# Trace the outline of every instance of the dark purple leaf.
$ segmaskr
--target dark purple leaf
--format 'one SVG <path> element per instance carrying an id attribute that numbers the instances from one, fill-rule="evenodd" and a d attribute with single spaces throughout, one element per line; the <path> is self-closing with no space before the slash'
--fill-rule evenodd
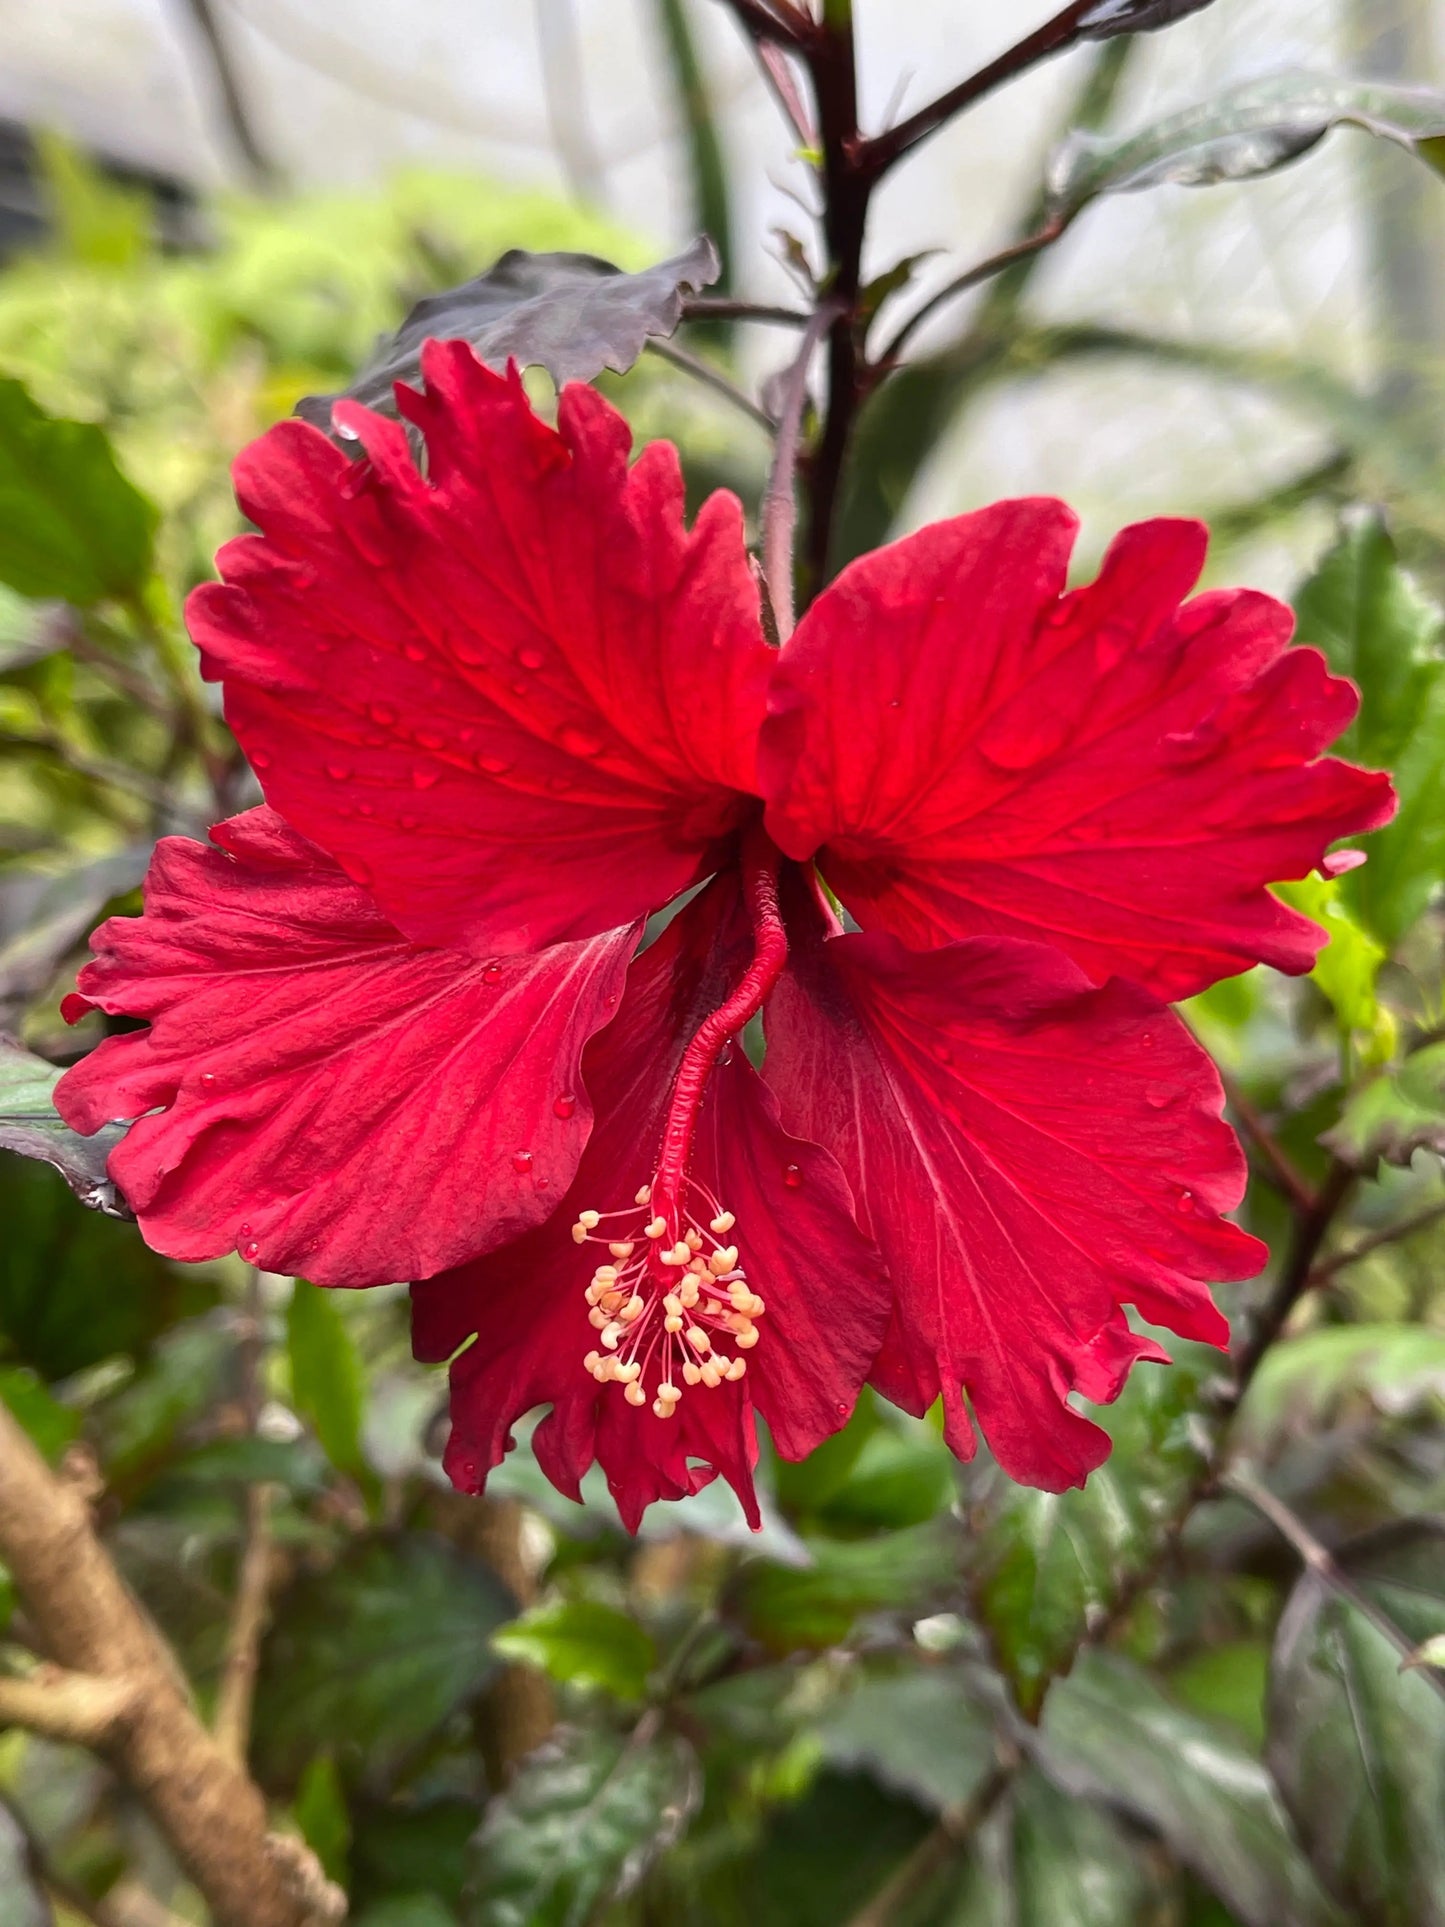
<path id="1" fill-rule="evenodd" d="M 575 253 L 534 254 L 511 249 L 490 270 L 456 288 L 418 302 L 393 338 L 383 339 L 374 358 L 349 387 L 338 393 L 303 398 L 295 413 L 316 425 L 329 430 L 332 404 L 343 396 L 394 415 L 393 383 L 417 380 L 421 344 L 429 338 L 459 338 L 470 342 L 484 362 L 502 371 L 511 359 L 521 366 L 542 365 L 557 384 L 593 378 L 604 369 L 624 373 L 634 364 L 650 337 L 670 337 L 681 319 L 685 297 L 717 280 L 721 266 L 713 241 L 702 235 L 683 253 L 646 270 L 631 274 L 598 257 Z"/>
<path id="2" fill-rule="evenodd" d="M 1095 4 L 1086 8 L 1077 25 L 1078 38 L 1103 40 L 1126 34 L 1159 30 L 1203 9 L 1213 0 L 1096 0 Z"/>

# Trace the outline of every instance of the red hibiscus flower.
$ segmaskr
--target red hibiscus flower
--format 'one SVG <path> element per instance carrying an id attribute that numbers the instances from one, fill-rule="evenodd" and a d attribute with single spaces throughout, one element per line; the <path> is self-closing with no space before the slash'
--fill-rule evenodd
<path id="1" fill-rule="evenodd" d="M 56 1100 L 78 1130 L 135 1118 L 111 1165 L 153 1245 L 185 1260 L 228 1252 L 337 1286 L 412 1278 L 417 1355 L 452 1361 L 451 1477 L 477 1491 L 523 1410 L 549 1404 L 534 1450 L 566 1492 L 600 1459 L 626 1520 L 721 1473 L 753 1516 L 754 1408 L 785 1455 L 804 1454 L 845 1420 L 865 1379 L 913 1413 L 942 1396 L 954 1449 L 974 1449 L 969 1411 L 1009 1473 L 1056 1490 L 1083 1480 L 1108 1441 L 1069 1401 L 1112 1399 L 1136 1359 L 1165 1357 L 1124 1315 L 1223 1344 L 1208 1282 L 1253 1275 L 1264 1249 L 1226 1219 L 1245 1178 L 1212 1066 L 1165 1003 L 1257 962 L 1307 971 L 1323 937 L 1265 888 L 1323 863 L 1328 844 L 1388 819 L 1388 780 L 1319 756 L 1353 716 L 1355 692 L 1290 640 L 1288 611 L 1248 591 L 1191 595 L 1206 543 L 1197 524 L 1159 521 L 1124 532 L 1091 586 L 1065 591 L 1075 520 L 1055 501 L 1014 501 L 931 528 L 857 563 L 817 600 L 780 652 L 765 641 L 737 502 L 716 496 L 687 530 L 676 451 L 655 443 L 631 466 L 624 422 L 588 387 L 565 391 L 555 431 L 460 343 L 428 347 L 424 391 L 398 397 L 427 446 L 420 470 L 401 426 L 341 403 L 361 460 L 296 421 L 272 429 L 237 464 L 239 498 L 260 533 L 229 544 L 190 624 L 269 805 L 156 853 L 143 918 L 104 925 L 74 1005 L 148 1019 L 68 1072 Z M 761 1075 L 741 1043 L 759 1012 L 767 1035 Z M 699 886 L 652 943 L 644 920 Z"/>

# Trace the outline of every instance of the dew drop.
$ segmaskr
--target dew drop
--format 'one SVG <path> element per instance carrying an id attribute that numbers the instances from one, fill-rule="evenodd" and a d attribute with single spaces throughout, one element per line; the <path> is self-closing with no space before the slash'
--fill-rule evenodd
<path id="1" fill-rule="evenodd" d="M 901 699 L 896 698 L 890 700 L 887 707 L 892 710 L 897 710 L 901 708 Z"/>
<path id="2" fill-rule="evenodd" d="M 510 686 L 513 694 L 519 698 L 523 698 L 529 696 L 529 688 L 525 682 L 513 682 Z"/>
<path id="3" fill-rule="evenodd" d="M 395 723 L 398 719 L 398 711 L 389 704 L 381 703 L 373 703 L 368 706 L 368 712 L 374 721 L 384 726 L 388 726 Z"/>
<path id="4" fill-rule="evenodd" d="M 1094 658 L 1099 669 L 1106 672 L 1116 667 L 1135 644 L 1134 632 L 1126 625 L 1117 623 L 1105 623 L 1095 633 L 1093 640 Z"/>
<path id="5" fill-rule="evenodd" d="M 554 1100 L 553 1109 L 555 1115 L 560 1119 L 569 1119 L 574 1115 L 576 1107 L 576 1099 L 574 1094 L 569 1092 L 560 1095 Z"/>
<path id="6" fill-rule="evenodd" d="M 243 1222 L 239 1228 L 238 1238 L 243 1241 L 249 1239 L 252 1233 L 252 1227 L 249 1222 Z"/>
<path id="7" fill-rule="evenodd" d="M 512 1164 L 515 1173 L 523 1175 L 530 1171 L 533 1163 L 533 1153 L 529 1150 L 520 1150 L 513 1153 Z"/>
<path id="8" fill-rule="evenodd" d="M 202 1086 L 209 1088 L 214 1086 L 217 1080 L 215 1072 L 205 1071 L 199 1075 L 199 1081 Z"/>
<path id="9" fill-rule="evenodd" d="M 403 831 L 411 831 L 417 828 L 419 820 L 414 814 L 406 813 L 398 817 L 399 825 Z"/>
<path id="10" fill-rule="evenodd" d="M 375 812 L 375 806 L 369 802 L 363 801 L 358 806 L 358 814 L 364 818 L 369 818 L 374 816 Z"/>
<path id="11" fill-rule="evenodd" d="M 403 645 L 403 655 L 409 660 L 416 663 L 424 662 L 427 657 L 427 650 L 422 644 L 415 642 L 410 642 Z"/>
<path id="12" fill-rule="evenodd" d="M 800 1168 L 797 1164 L 790 1164 L 785 1167 L 783 1174 L 783 1181 L 786 1187 L 795 1189 L 801 1187 L 803 1180 L 803 1175 Z"/>
<path id="13" fill-rule="evenodd" d="M 444 748 L 446 740 L 444 736 L 435 732 L 427 731 L 417 731 L 415 739 L 418 745 L 429 750 L 440 750 Z"/>
<path id="14" fill-rule="evenodd" d="M 482 974 L 482 980 L 485 985 L 495 988 L 502 983 L 504 974 L 503 968 L 498 961 L 491 961 L 485 967 Z"/>
<path id="15" fill-rule="evenodd" d="M 1170 1087 L 1162 1084 L 1149 1087 L 1145 1094 L 1147 1105 L 1158 1112 L 1168 1108 L 1174 1101 L 1177 1093 Z"/>
<path id="16" fill-rule="evenodd" d="M 558 739 L 561 748 L 570 755 L 586 758 L 594 757 L 600 754 L 603 748 L 602 739 L 593 733 L 568 724 L 561 731 Z"/>
<path id="17" fill-rule="evenodd" d="M 545 658 L 543 651 L 534 647 L 524 647 L 517 652 L 517 659 L 523 668 L 534 671 L 539 670 L 544 666 Z"/>
<path id="18" fill-rule="evenodd" d="M 411 774 L 414 787 L 420 790 L 425 790 L 434 786 L 440 780 L 440 771 L 427 765 L 418 764 L 413 767 Z"/>
<path id="19" fill-rule="evenodd" d="M 256 770 L 267 770 L 272 764 L 272 757 L 264 751 L 258 750 L 251 754 L 251 763 Z"/>
<path id="20" fill-rule="evenodd" d="M 1182 1215 L 1192 1215 L 1196 1208 L 1192 1192 L 1186 1189 L 1180 1193 L 1177 1203 L 1177 1208 Z"/>
<path id="21" fill-rule="evenodd" d="M 476 760 L 478 768 L 485 773 L 493 775 L 500 775 L 506 773 L 512 766 L 508 760 L 490 756 L 479 756 Z"/>
<path id="22" fill-rule="evenodd" d="M 351 772 L 349 765 L 334 761 L 328 761 L 325 766 L 327 775 L 333 780 L 338 781 L 346 780 L 350 776 Z"/>
<path id="23" fill-rule="evenodd" d="M 259 1256 L 260 1248 L 259 1242 L 253 1239 L 243 1245 L 241 1255 L 251 1262 Z"/>
<path id="24" fill-rule="evenodd" d="M 536 1189 L 540 1191 L 549 1187 L 549 1179 L 545 1176 L 539 1176 L 534 1181 Z"/>

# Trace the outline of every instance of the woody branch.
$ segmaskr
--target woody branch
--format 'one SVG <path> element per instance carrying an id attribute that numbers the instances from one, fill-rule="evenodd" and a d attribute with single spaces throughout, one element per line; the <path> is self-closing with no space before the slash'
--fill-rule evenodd
<path id="1" fill-rule="evenodd" d="M 120 1576 L 95 1532 L 84 1494 L 51 1470 L 13 1416 L 0 1404 L 0 1554 L 56 1671 L 43 1668 L 29 1678 L 0 1681 L 0 1719 L 85 1743 L 103 1755 L 142 1801 L 213 1912 L 217 1927 L 303 1927 L 337 1913 L 308 1853 L 268 1832 L 264 1799 L 255 1784 L 227 1758 L 201 1723 L 170 1649 Z"/>

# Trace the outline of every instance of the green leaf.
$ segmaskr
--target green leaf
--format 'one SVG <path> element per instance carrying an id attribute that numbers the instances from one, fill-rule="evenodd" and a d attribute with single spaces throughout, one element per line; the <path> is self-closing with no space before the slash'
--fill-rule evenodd
<path id="1" fill-rule="evenodd" d="M 106 598 L 136 594 L 150 573 L 155 507 L 121 474 L 104 432 L 97 425 L 54 418 L 39 408 L 19 381 L 0 377 L 0 581 L 29 598 L 64 600 L 85 608 Z"/>
<path id="2" fill-rule="evenodd" d="M 0 1399 L 46 1458 L 54 1464 L 78 1434 L 80 1427 L 79 1416 L 57 1400 L 33 1371 L 25 1367 L 0 1367 Z"/>
<path id="3" fill-rule="evenodd" d="M 976 1792 L 996 1760 L 992 1724 L 954 1670 L 914 1663 L 907 1668 L 875 1672 L 858 1681 L 839 1703 L 830 1708 L 814 1730 L 827 1763 L 836 1770 L 869 1772 L 882 1786 L 940 1812 L 965 1804 Z"/>
<path id="4" fill-rule="evenodd" d="M 0 1804 L 0 1927 L 53 1927 L 54 1915 L 32 1869 L 29 1845 L 17 1821 L 7 1806 Z"/>
<path id="5" fill-rule="evenodd" d="M 1400 799 L 1400 812 L 1388 827 L 1358 840 L 1369 860 L 1340 881 L 1341 896 L 1365 925 L 1391 950 L 1417 919 L 1445 872 L 1445 657 L 1440 650 L 1445 621 L 1439 608 L 1402 568 L 1384 520 L 1378 512 L 1357 510 L 1349 518 L 1338 542 L 1296 596 L 1300 642 L 1321 648 L 1335 673 L 1352 678 L 1362 690 L 1359 715 L 1339 747 L 1348 758 L 1392 772 Z"/>
<path id="6" fill-rule="evenodd" d="M 1339 1919 L 1295 1841 L 1269 1775 L 1258 1759 L 1220 1728 L 1179 1706 L 1144 1672 L 1119 1655 L 1092 1652 L 1050 1693 L 1042 1726 L 1045 1770 L 1064 1792 L 1105 1801 L 1159 1835 L 1179 1858 L 1249 1927 L 1335 1927 Z"/>
<path id="7" fill-rule="evenodd" d="M 28 877 L 24 913 L 12 921 L 8 913 L 3 920 L 12 933 L 0 946 L 0 1001 L 20 1006 L 48 989 L 65 954 L 92 929 L 108 903 L 137 889 L 144 877 L 154 848 L 150 839 L 98 858 L 87 855 L 56 873 Z M 7 879 L 8 891 L 18 894 L 19 876 L 12 871 Z"/>
<path id="8" fill-rule="evenodd" d="M 1379 1074 L 1350 1097 L 1339 1124 L 1320 1140 L 1355 1169 L 1372 1172 L 1379 1161 L 1408 1166 L 1415 1151 L 1424 1148 L 1445 1153 L 1445 1043 L 1438 1043 L 1409 1054 L 1395 1069 Z"/>
<path id="9" fill-rule="evenodd" d="M 480 1692 L 496 1667 L 489 1638 L 511 1611 L 511 1603 L 491 1569 L 430 1534 L 400 1534 L 356 1543 L 329 1572 L 303 1574 L 276 1604 L 274 1628 L 264 1644 L 256 1707 L 256 1744 L 267 1773 L 284 1781 L 296 1778 L 319 1747 L 332 1748 L 341 1766 L 363 1762 L 369 1780 L 388 1780 L 409 1756 Z"/>
<path id="10" fill-rule="evenodd" d="M 353 1836 L 350 1856 L 353 1900 L 380 1902 L 384 1896 L 396 1896 L 398 1902 L 424 1893 L 458 1907 L 466 1884 L 470 1844 L 479 1817 L 474 1797 L 408 1798 L 405 1803 L 352 1798 Z"/>
<path id="11" fill-rule="evenodd" d="M 973 1564 L 969 1583 L 976 1617 L 988 1635 L 996 1662 L 1012 1683 L 1021 1708 L 1030 1718 L 1037 1713 L 1051 1680 L 1068 1668 L 1092 1625 L 1111 1610 L 1131 1581 L 1150 1567 L 1201 1469 L 1203 1436 L 1198 1415 L 1202 1387 L 1221 1370 L 1218 1356 L 1204 1347 L 1174 1344 L 1174 1366 L 1138 1365 L 1116 1405 L 1091 1413 L 1114 1437 L 1113 1453 L 1081 1489 L 1057 1495 L 1026 1488 L 997 1475 L 979 1507 L 971 1508 Z"/>
<path id="12" fill-rule="evenodd" d="M 532 1608 L 493 1635 L 492 1648 L 504 1658 L 536 1666 L 558 1681 L 602 1690 L 624 1700 L 641 1700 L 658 1655 L 651 1636 L 631 1616 L 594 1600 L 559 1600 Z"/>
<path id="13" fill-rule="evenodd" d="M 1402 1665 L 1407 1669 L 1416 1669 L 1422 1667 L 1445 1669 L 1445 1633 L 1435 1635 L 1419 1644 L 1413 1653 Z"/>
<path id="14" fill-rule="evenodd" d="M 935 1524 L 851 1542 L 837 1542 L 815 1537 L 806 1542 L 813 1563 L 802 1569 L 759 1563 L 746 1567 L 738 1580 L 737 1606 L 748 1631 L 772 1652 L 783 1654 L 798 1650 L 825 1648 L 843 1642 L 861 1614 L 876 1611 L 924 1612 L 953 1576 L 957 1557 L 952 1535 Z"/>
<path id="15" fill-rule="evenodd" d="M 1291 1438 L 1313 1438 L 1360 1409 L 1394 1416 L 1445 1398 L 1445 1333 L 1414 1325 L 1360 1324 L 1316 1329 L 1274 1345 L 1263 1358 L 1232 1426 L 1232 1447 L 1237 1456 L 1255 1463 L 1268 1463 Z"/>
<path id="16" fill-rule="evenodd" d="M 1319 1875 L 1351 1912 L 1374 1927 L 1438 1927 L 1445 1918 L 1445 1702 L 1431 1677 L 1402 1667 L 1398 1648 L 1368 1616 L 1320 1575 L 1308 1572 L 1297 1585 L 1278 1629 L 1271 1675 L 1268 1758 Z M 1352 1581 L 1410 1637 L 1420 1641 L 1445 1633 L 1445 1536 L 1423 1527 L 1378 1536 L 1336 1556 Z"/>
<path id="17" fill-rule="evenodd" d="M 1017 1779 L 1007 1801 L 977 1837 L 974 1850 L 967 1855 L 956 1894 L 940 1918 L 940 1927 L 1116 1927 L 1174 1917 L 1165 1911 L 1158 1881 L 1119 1823 L 1096 1805 L 1064 1795 L 1028 1768 Z"/>
<path id="18" fill-rule="evenodd" d="M 309 1762 L 301 1777 L 293 1806 L 293 1816 L 306 1842 L 315 1854 L 328 1878 L 343 1886 L 347 1883 L 348 1854 L 351 1840 L 351 1822 L 335 1759 L 329 1751 L 321 1751 Z"/>
<path id="19" fill-rule="evenodd" d="M 1342 881 L 1312 874 L 1302 880 L 1274 885 L 1276 893 L 1283 901 L 1321 925 L 1329 938 L 1310 975 L 1334 1010 L 1342 1033 L 1347 1036 L 1357 1032 L 1379 1037 L 1379 1049 L 1390 1056 L 1395 1036 L 1393 1021 L 1382 1016 L 1376 992 L 1377 977 L 1388 951 L 1355 921 L 1345 903 Z"/>
<path id="20" fill-rule="evenodd" d="M 215 1303 L 215 1283 L 207 1273 L 169 1264 L 147 1248 L 134 1225 L 81 1209 L 54 1172 L 43 1164 L 0 1158 L 0 1349 L 50 1380 L 62 1379 L 111 1357 L 140 1354 L 170 1325 Z"/>
<path id="21" fill-rule="evenodd" d="M 343 1316 L 331 1293 L 297 1278 L 287 1312 L 287 1349 L 293 1403 L 298 1414 L 309 1424 L 332 1465 L 357 1477 L 368 1475 L 361 1444 L 365 1396 L 365 1380 L 361 1361 Z"/>
<path id="22" fill-rule="evenodd" d="M 63 1073 L 19 1045 L 14 1039 L 0 1033 L 0 1149 L 52 1164 L 83 1204 L 116 1217 L 129 1214 L 106 1170 L 108 1155 L 124 1134 L 124 1126 L 111 1126 L 91 1137 L 83 1137 L 67 1128 L 53 1106 L 53 1091 Z"/>
<path id="23" fill-rule="evenodd" d="M 473 1877 L 467 1927 L 587 1927 L 605 1904 L 631 1893 L 655 1859 L 681 1834 L 700 1798 L 700 1775 L 692 1751 L 680 1737 L 641 1730 L 625 1741 L 602 1733 L 564 1730 L 526 1760 L 507 1791 L 492 1801 L 473 1843 Z"/>
<path id="24" fill-rule="evenodd" d="M 120 184 L 97 168 L 83 150 L 49 129 L 39 128 L 32 135 L 39 175 L 53 226 L 57 252 L 73 261 L 104 270 L 130 268 L 144 257 L 151 240 L 152 206 L 148 195 Z"/>
<path id="25" fill-rule="evenodd" d="M 887 1425 L 866 1438 L 847 1477 L 831 1495 L 816 1517 L 826 1531 L 841 1533 L 902 1529 L 923 1524 L 945 1510 L 957 1496 L 956 1462 L 937 1432 L 924 1423 L 911 1422 L 906 1433 Z"/>
<path id="26" fill-rule="evenodd" d="M 1258 177 L 1278 169 L 1312 149 L 1335 127 L 1352 126 L 1431 158 L 1427 143 L 1445 137 L 1445 97 L 1426 90 L 1287 72 L 1232 89 L 1213 100 L 1167 118 L 1124 140 L 1075 133 L 1052 157 L 1048 172 L 1049 211 L 1055 220 L 1069 221 L 1096 197 L 1166 185 L 1204 186 Z"/>
<path id="27" fill-rule="evenodd" d="M 353 1927 L 456 1927 L 457 1916 L 436 1896 L 426 1891 L 411 1894 L 391 1896 L 365 1907 L 358 1913 L 347 1916 Z"/>

